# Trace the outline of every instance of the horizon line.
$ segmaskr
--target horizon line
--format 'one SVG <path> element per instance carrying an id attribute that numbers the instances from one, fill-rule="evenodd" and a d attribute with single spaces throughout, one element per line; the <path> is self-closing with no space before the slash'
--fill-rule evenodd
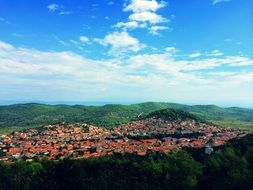
<path id="1" fill-rule="evenodd" d="M 29 101 L 23 100 L 0 100 L 0 106 L 23 105 L 21 104 L 42 104 L 54 106 L 61 105 L 72 106 L 76 105 L 89 106 L 99 106 L 112 105 L 110 104 L 117 105 L 129 105 L 147 103 L 165 103 L 178 104 L 192 106 L 199 106 L 197 105 L 204 106 L 211 106 L 209 105 L 217 106 L 223 108 L 228 108 L 235 107 L 242 108 L 253 109 L 253 105 L 247 105 L 249 106 L 244 105 L 234 104 L 225 104 L 205 103 L 196 103 L 182 102 L 182 103 L 171 101 L 157 101 L 153 100 L 141 101 L 115 101 L 51 101 L 33 100 Z"/>

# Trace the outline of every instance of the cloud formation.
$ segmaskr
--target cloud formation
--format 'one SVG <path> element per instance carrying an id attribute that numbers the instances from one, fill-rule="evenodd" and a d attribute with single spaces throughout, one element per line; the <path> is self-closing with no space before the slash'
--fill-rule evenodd
<path id="1" fill-rule="evenodd" d="M 64 10 L 64 6 L 62 5 L 56 4 L 55 3 L 47 5 L 47 9 L 52 13 L 57 13 L 57 15 L 61 16 L 73 14 L 73 13 L 72 11 L 68 11 Z"/>
<path id="2" fill-rule="evenodd" d="M 167 30 L 170 28 L 166 26 L 151 26 L 149 29 L 150 33 L 153 35 L 158 35 L 158 31 L 163 30 Z"/>
<path id="3" fill-rule="evenodd" d="M 168 19 L 158 14 L 157 13 L 158 10 L 166 6 L 166 4 L 163 0 L 159 2 L 155 0 L 132 0 L 128 3 L 127 3 L 123 9 L 123 11 L 127 12 L 131 12 L 128 18 L 128 21 L 124 22 L 122 21 L 116 24 L 115 26 L 119 28 L 121 28 L 125 30 L 131 29 L 142 28 L 146 28 L 148 29 L 150 34 L 157 35 L 159 30 L 166 30 L 169 28 L 166 26 L 157 25 L 157 24 L 161 24 L 169 21 Z"/>
<path id="4" fill-rule="evenodd" d="M 227 2 L 231 0 L 211 0 L 213 1 L 212 3 L 213 5 L 223 2 Z"/>
<path id="5" fill-rule="evenodd" d="M 130 4 L 127 5 L 124 9 L 124 11 L 131 11 L 136 13 L 137 12 L 153 11 L 154 12 L 163 7 L 167 5 L 166 4 L 164 1 L 161 1 L 160 3 L 155 0 L 131 0 Z"/>
<path id="6" fill-rule="evenodd" d="M 192 97 L 196 99 L 201 99 L 206 98 L 205 101 L 209 101 L 221 93 L 220 88 L 222 88 L 223 97 L 219 97 L 220 101 L 225 100 L 232 95 L 239 100 L 250 101 L 253 90 L 252 86 L 253 80 L 253 60 L 244 56 L 233 56 L 211 57 L 201 58 L 197 57 L 190 60 L 184 59 L 176 59 L 176 53 L 175 48 L 170 47 L 158 54 L 150 53 L 134 55 L 126 58 L 118 59 L 111 58 L 104 60 L 100 60 L 90 59 L 71 52 L 59 52 L 41 51 L 34 49 L 16 47 L 0 40 L 0 78 L 1 92 L 8 93 L 12 98 L 16 94 L 24 97 L 28 96 L 30 97 L 35 93 L 37 97 L 43 98 L 43 94 L 51 94 L 56 99 L 62 96 L 62 99 L 77 99 L 95 98 L 122 98 L 135 99 L 140 96 L 144 99 L 155 99 L 176 101 L 180 101 L 178 94 L 185 101 Z M 135 46 L 139 42 L 132 39 L 132 41 L 113 41 L 109 34 L 107 38 L 102 39 L 101 43 L 117 48 L 128 47 Z M 110 35 L 124 36 L 128 40 L 127 33 L 114 33 Z M 237 86 L 240 86 L 240 91 L 236 90 Z M 207 92 L 205 96 L 202 95 Z"/>
<path id="7" fill-rule="evenodd" d="M 54 12 L 60 8 L 61 6 L 57 4 L 49 4 L 47 7 L 50 12 Z"/>
<path id="8" fill-rule="evenodd" d="M 121 52 L 131 51 L 136 52 L 140 50 L 145 47 L 145 45 L 140 43 L 139 40 L 129 35 L 127 32 L 123 31 L 124 32 L 113 32 L 107 35 L 102 39 L 94 39 L 94 41 L 104 46 L 111 46 L 112 49 L 111 50 L 115 52 L 116 51 L 123 51 Z"/>
<path id="9" fill-rule="evenodd" d="M 211 52 L 205 54 L 208 56 L 221 56 L 224 54 L 219 50 L 214 50 Z"/>
<path id="10" fill-rule="evenodd" d="M 189 55 L 190 58 L 194 58 L 198 57 L 202 55 L 200 52 L 195 52 L 197 53 L 193 53 Z"/>
<path id="11" fill-rule="evenodd" d="M 167 21 L 166 19 L 159 15 L 158 15 L 155 13 L 147 11 L 143 12 L 137 12 L 130 15 L 129 18 L 130 20 L 140 22 L 149 22 L 150 24 L 154 24 L 163 22 Z"/>
<path id="12" fill-rule="evenodd" d="M 80 38 L 79 38 L 81 42 L 85 43 L 85 44 L 89 43 L 90 40 L 89 39 L 87 36 L 80 36 Z"/>

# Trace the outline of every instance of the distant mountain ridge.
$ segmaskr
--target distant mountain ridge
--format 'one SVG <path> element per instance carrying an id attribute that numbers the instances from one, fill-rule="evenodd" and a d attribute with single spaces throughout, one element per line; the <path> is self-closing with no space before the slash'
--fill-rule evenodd
<path id="1" fill-rule="evenodd" d="M 18 104 L 6 106 L 0 106 L 0 127 L 8 127 L 39 126 L 47 124 L 53 124 L 59 122 L 84 122 L 108 128 L 113 128 L 122 124 L 130 122 L 139 119 L 140 116 L 146 116 L 152 112 L 168 108 L 179 109 L 194 115 L 195 116 L 222 126 L 229 126 L 237 128 L 249 129 L 253 129 L 253 109 L 239 108 L 235 107 L 227 108 L 223 108 L 213 105 L 198 105 L 192 106 L 181 104 L 157 102 L 148 102 L 144 103 L 128 105 L 114 104 L 110 104 L 102 106 L 64 105 L 50 105 L 33 103 L 25 104 Z"/>

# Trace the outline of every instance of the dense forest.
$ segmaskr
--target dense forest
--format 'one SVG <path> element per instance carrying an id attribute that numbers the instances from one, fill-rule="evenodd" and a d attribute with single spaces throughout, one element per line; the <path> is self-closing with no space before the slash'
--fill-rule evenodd
<path id="1" fill-rule="evenodd" d="M 175 150 L 167 155 L 161 154 L 152 154 L 144 156 L 130 155 L 117 155 L 79 160 L 74 160 L 66 159 L 58 161 L 53 161 L 45 160 L 29 162 L 20 161 L 13 164 L 8 164 L 4 162 L 0 162 L 0 189 L 6 190 L 53 189 L 88 189 L 123 189 L 144 189 L 142 190 L 154 189 L 158 190 L 167 189 L 179 190 L 186 189 L 207 189 L 214 190 L 225 189 L 236 190 L 241 189 L 248 190 L 253 189 L 253 136 L 249 135 L 241 139 L 235 139 L 231 141 L 226 145 L 218 148 L 210 155 L 205 154 L 203 149 L 193 149 Z"/>
<path id="2" fill-rule="evenodd" d="M 22 127 L 35 127 L 47 124 L 54 124 L 58 122 L 83 122 L 108 128 L 112 128 L 131 121 L 139 119 L 140 117 L 144 117 L 151 113 L 151 112 L 167 108 L 174 108 L 183 110 L 203 119 L 221 126 L 229 126 L 237 128 L 246 129 L 253 128 L 253 109 L 235 108 L 236 107 L 228 108 L 222 108 L 217 106 L 211 105 L 202 106 L 198 105 L 194 106 L 190 106 L 179 104 L 152 102 L 148 102 L 146 103 L 127 105 L 117 105 L 93 106 L 73 105 L 75 106 L 61 105 L 28 104 L 21 104 L 6 106 L 0 106 L 0 129 L 4 129 L 14 127 L 15 130 Z"/>
<path id="3" fill-rule="evenodd" d="M 198 122 L 202 122 L 201 121 L 205 122 L 205 121 L 198 117 L 188 112 L 178 109 L 170 108 L 166 108 L 168 109 L 163 109 L 152 112 L 145 117 L 150 118 L 154 118 L 159 119 L 157 118 L 163 119 L 169 121 L 181 121 L 190 120 L 194 120 Z"/>

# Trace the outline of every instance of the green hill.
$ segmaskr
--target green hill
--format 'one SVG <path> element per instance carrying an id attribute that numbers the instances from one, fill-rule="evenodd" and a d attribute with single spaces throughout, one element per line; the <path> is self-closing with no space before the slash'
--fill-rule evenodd
<path id="1" fill-rule="evenodd" d="M 0 126 L 2 130 L 11 129 L 10 127 L 17 129 L 20 127 L 35 127 L 47 124 L 53 124 L 59 122 L 84 122 L 101 126 L 108 128 L 112 128 L 124 123 L 131 122 L 149 114 L 152 112 L 168 108 L 179 109 L 191 113 L 198 117 L 222 126 L 229 126 L 244 129 L 253 129 L 253 110 L 251 109 L 238 108 L 234 107 L 230 108 L 223 108 L 212 105 L 199 105 L 191 106 L 171 103 L 151 102 L 137 104 L 127 105 L 111 104 L 103 106 L 90 106 L 76 105 L 72 106 L 66 105 L 49 105 L 32 103 L 28 104 L 20 104 L 5 106 L 0 106 Z"/>
<path id="2" fill-rule="evenodd" d="M 168 109 L 164 109 L 156 111 L 155 111 L 147 115 L 147 118 L 160 118 L 169 121 L 181 121 L 190 120 L 194 120 L 198 122 L 203 121 L 203 120 L 196 116 L 190 113 L 179 109 L 167 108 Z"/>

